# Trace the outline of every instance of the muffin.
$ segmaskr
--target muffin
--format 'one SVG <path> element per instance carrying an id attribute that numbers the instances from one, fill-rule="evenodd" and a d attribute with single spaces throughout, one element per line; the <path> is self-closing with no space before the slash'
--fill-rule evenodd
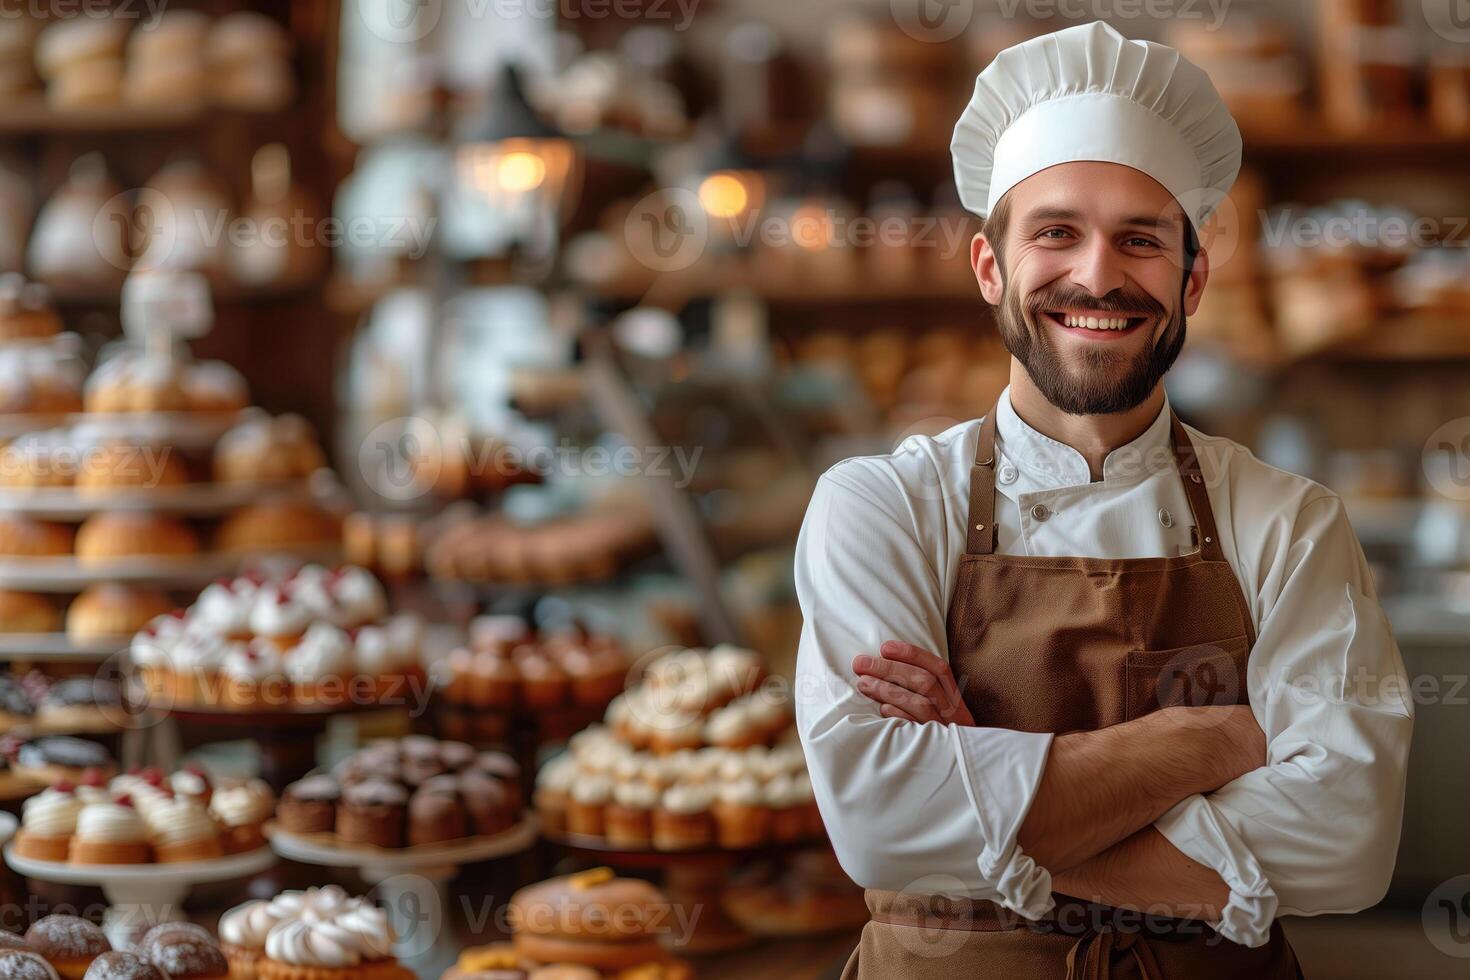
<path id="1" fill-rule="evenodd" d="M 388 848 L 402 847 L 404 843 L 408 792 L 403 786 L 380 779 L 372 779 L 344 788 L 337 810 L 335 830 L 340 841 L 350 844 L 364 844 Z"/>
<path id="2" fill-rule="evenodd" d="M 303 834 L 334 832 L 336 824 L 336 808 L 343 792 L 337 780 L 324 774 L 307 777 L 287 786 L 277 807 L 276 820 L 279 827 L 287 832 Z"/>
<path id="3" fill-rule="evenodd" d="M 477 835 L 489 836 L 501 833 L 511 828 L 516 822 L 519 812 L 519 808 L 507 784 L 478 770 L 469 770 L 460 775 L 460 791 L 470 817 L 472 832 Z"/>
<path id="4" fill-rule="evenodd" d="M 148 808 L 145 820 L 151 837 L 156 861 L 162 863 L 197 861 L 221 857 L 225 853 L 218 826 L 207 807 L 196 800 L 181 796 L 175 796 Z"/>
<path id="5" fill-rule="evenodd" d="M 549 761 L 537 774 L 533 800 L 538 817 L 546 834 L 558 838 L 567 832 L 571 789 L 577 778 L 578 772 L 574 759 L 567 753 Z"/>
<path id="6" fill-rule="evenodd" d="M 709 847 L 714 839 L 714 821 L 711 813 L 712 795 L 706 788 L 692 785 L 677 784 L 665 791 L 653 814 L 653 837 L 655 847 L 661 850 L 679 850 Z"/>
<path id="7" fill-rule="evenodd" d="M 72 553 L 74 540 L 72 529 L 68 525 L 31 520 L 26 518 L 9 516 L 0 518 L 0 556 L 32 558 L 64 556 Z"/>
<path id="8" fill-rule="evenodd" d="M 88 378 L 83 393 L 85 411 L 96 413 L 156 413 L 185 411 L 189 407 L 183 384 L 184 365 L 170 358 L 124 351 L 97 366 Z"/>
<path id="9" fill-rule="evenodd" d="M 567 833 L 600 838 L 605 832 L 605 812 L 612 793 L 611 782 L 603 776 L 592 775 L 580 778 L 572 785 L 567 813 Z"/>
<path id="10" fill-rule="evenodd" d="M 231 909 L 221 915 L 218 926 L 221 950 L 229 965 L 231 980 L 257 980 L 257 962 L 264 956 L 266 936 L 285 914 L 276 901 L 251 900 Z"/>
<path id="11" fill-rule="evenodd" d="M 102 954 L 91 964 L 83 980 L 172 980 L 151 962 L 134 952 L 114 950 Z"/>
<path id="12" fill-rule="evenodd" d="M 98 514 L 86 520 L 76 532 L 76 555 L 80 562 L 103 562 L 129 558 L 182 558 L 196 555 L 199 550 L 199 538 L 188 525 L 176 520 L 152 514 L 119 512 Z"/>
<path id="13" fill-rule="evenodd" d="M 76 832 L 71 841 L 69 860 L 75 864 L 141 864 L 149 862 L 152 852 L 148 839 L 148 828 L 129 795 L 125 794 L 113 801 L 92 803 L 84 806 L 77 818 Z"/>
<path id="14" fill-rule="evenodd" d="M 73 642 L 131 636 L 144 628 L 156 617 L 168 614 L 175 605 L 165 594 L 152 590 L 135 588 L 108 583 L 100 583 L 88 587 L 69 605 L 66 616 L 66 633 Z"/>
<path id="15" fill-rule="evenodd" d="M 410 846 L 440 843 L 470 837 L 470 822 L 468 809 L 460 793 L 459 779 L 451 774 L 428 779 L 415 790 L 409 800 L 407 820 L 407 841 Z"/>
<path id="16" fill-rule="evenodd" d="M 182 459 L 168 447 L 145 446 L 116 440 L 108 440 L 86 452 L 74 481 L 79 493 L 97 497 L 121 491 L 139 491 L 184 486 L 189 482 L 188 471 Z"/>
<path id="17" fill-rule="evenodd" d="M 770 816 L 760 784 L 753 777 L 736 781 L 720 783 L 712 809 L 716 827 L 716 841 L 720 847 L 730 849 L 752 848 L 764 842 L 769 830 Z"/>
<path id="18" fill-rule="evenodd" d="M 640 880 L 619 878 L 608 868 L 598 868 L 579 874 L 551 879 L 521 889 L 512 896 L 509 910 L 516 950 L 527 958 L 540 963 L 576 964 L 610 972 L 668 959 L 652 929 L 667 918 L 669 903 L 655 887 Z"/>
<path id="19" fill-rule="evenodd" d="M 61 625 L 61 617 L 52 602 L 45 596 L 31 593 L 0 589 L 0 633 L 40 634 L 57 632 Z"/>
<path id="20" fill-rule="evenodd" d="M 340 524 L 335 517 L 310 502 L 283 499 L 246 506 L 227 517 L 216 530 L 215 545 L 218 550 L 226 552 L 257 552 L 288 551 L 305 546 L 332 544 L 340 542 Z"/>
<path id="21" fill-rule="evenodd" d="M 49 962 L 63 980 L 81 980 L 94 960 L 102 954 L 111 950 L 111 945 L 98 927 L 85 919 L 69 915 L 48 915 L 36 921 L 27 931 L 24 938 L 27 945 Z"/>
<path id="22" fill-rule="evenodd" d="M 605 835 L 609 845 L 634 849 L 648 848 L 652 842 L 652 812 L 659 800 L 659 792 L 649 784 L 638 781 L 620 781 L 614 786 L 612 802 L 607 806 L 605 814 Z"/>
<path id="23" fill-rule="evenodd" d="M 275 811 L 275 797 L 268 784 L 257 778 L 243 783 L 219 788 L 213 795 L 209 803 L 210 810 L 221 828 L 221 837 L 226 853 L 241 853 L 258 849 L 266 845 L 263 827 Z"/>
<path id="24" fill-rule="evenodd" d="M 23 805 L 21 825 L 15 835 L 14 850 L 17 855 L 36 860 L 64 862 L 68 859 L 70 842 L 75 833 L 77 818 L 84 806 L 71 783 L 63 781 L 26 800 Z"/>

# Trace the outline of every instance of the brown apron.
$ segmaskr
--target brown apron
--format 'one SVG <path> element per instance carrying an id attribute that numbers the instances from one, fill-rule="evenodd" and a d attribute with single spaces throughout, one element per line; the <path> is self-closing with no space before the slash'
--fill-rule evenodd
<path id="1" fill-rule="evenodd" d="M 1255 638 L 1249 607 L 1223 552 L 1192 442 L 1176 418 L 1172 418 L 1173 449 L 1193 515 L 1196 551 L 1177 557 L 1118 559 L 995 555 L 995 410 L 983 421 L 971 476 L 967 543 L 947 617 L 949 660 L 971 714 L 980 725 L 1024 731 L 1062 733 L 1113 726 L 1170 704 L 1247 704 L 1246 662 Z M 1252 949 L 1225 940 L 1202 922 L 1129 913 L 1056 894 L 1057 908 L 1042 920 L 1027 920 L 991 902 L 868 890 L 869 921 L 843 975 L 844 980 L 949 980 L 1000 976 L 1010 980 L 1206 980 L 1234 978 L 1299 978 L 1295 955 L 1277 922 L 1266 945 Z"/>

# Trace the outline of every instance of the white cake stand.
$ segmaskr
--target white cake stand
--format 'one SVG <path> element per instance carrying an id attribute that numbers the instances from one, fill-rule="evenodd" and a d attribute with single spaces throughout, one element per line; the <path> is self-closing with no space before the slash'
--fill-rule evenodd
<path id="1" fill-rule="evenodd" d="M 104 931 L 115 948 L 126 948 L 147 929 L 161 922 L 183 920 L 182 903 L 193 885 L 242 879 L 266 870 L 277 862 L 276 854 L 268 848 L 202 861 L 161 863 L 142 865 L 89 865 L 37 860 L 16 855 L 12 844 L 4 848 L 5 861 L 21 876 L 52 883 L 101 886 L 109 905 L 104 921 Z"/>
<path id="2" fill-rule="evenodd" d="M 446 917 L 451 904 L 447 885 L 462 865 L 518 853 L 528 850 L 538 839 L 539 825 L 534 815 L 528 813 L 522 822 L 499 834 L 449 843 L 390 849 L 338 844 L 327 835 L 305 835 L 289 833 L 270 823 L 264 829 L 273 849 L 282 857 L 302 863 L 355 870 L 377 893 L 377 898 L 387 911 L 396 936 L 395 955 L 422 976 L 437 976 L 455 963 L 459 950 Z"/>

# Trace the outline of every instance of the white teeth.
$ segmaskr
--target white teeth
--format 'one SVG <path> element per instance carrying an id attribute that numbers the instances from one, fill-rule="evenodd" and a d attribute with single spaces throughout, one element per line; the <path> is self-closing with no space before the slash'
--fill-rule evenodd
<path id="1" fill-rule="evenodd" d="M 1083 328 L 1093 330 L 1119 330 L 1126 329 L 1128 322 L 1128 318 L 1084 317 L 1065 313 L 1062 318 L 1064 325 L 1068 327 Z"/>

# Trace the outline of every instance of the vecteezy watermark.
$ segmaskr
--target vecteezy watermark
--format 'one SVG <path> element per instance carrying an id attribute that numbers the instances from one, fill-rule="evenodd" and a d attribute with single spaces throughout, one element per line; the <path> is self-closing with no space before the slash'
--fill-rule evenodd
<path id="1" fill-rule="evenodd" d="M 144 20 L 146 29 L 166 8 L 170 0 L 0 0 L 0 20 L 18 19 L 57 20 L 88 18 L 102 20 Z"/>
<path id="2" fill-rule="evenodd" d="M 1470 958 L 1470 873 L 1449 879 L 1435 888 L 1426 899 L 1421 912 L 1421 921 L 1426 937 L 1435 948 L 1447 956 L 1458 958 Z"/>
<path id="3" fill-rule="evenodd" d="M 433 948 L 446 926 L 439 887 L 430 878 L 413 874 L 404 874 L 390 877 L 378 882 L 369 894 L 388 914 L 394 941 L 392 951 L 399 957 L 414 957 L 423 955 Z"/>
<path id="4" fill-rule="evenodd" d="M 363 439 L 358 452 L 359 471 L 367 486 L 386 499 L 412 501 L 432 491 L 438 483 L 447 454 L 459 454 L 471 477 L 536 475 L 543 478 L 555 476 L 622 477 L 645 476 L 671 479 L 679 489 L 689 486 L 703 454 L 703 447 L 665 446 L 578 446 L 566 441 L 529 447 L 475 440 L 466 435 L 447 441 L 433 422 L 421 416 L 405 416 L 380 423 Z"/>
<path id="5" fill-rule="evenodd" d="M 1421 8 L 1426 22 L 1432 31 L 1445 40 L 1457 43 L 1470 43 L 1470 0 L 1421 0 Z"/>
<path id="6" fill-rule="evenodd" d="M 940 43 L 952 40 L 964 32 L 972 22 L 975 12 L 974 0 L 890 0 L 890 9 L 895 23 L 907 34 L 917 40 L 934 43 Z"/>
<path id="7" fill-rule="evenodd" d="M 1268 247 L 1331 248 L 1365 247 L 1400 250 L 1432 248 L 1447 245 L 1463 246 L 1470 238 L 1470 216 L 1437 216 L 1415 215 L 1364 205 L 1328 212 L 1317 209 L 1298 211 L 1289 207 L 1259 212 L 1262 243 Z"/>
<path id="8" fill-rule="evenodd" d="M 617 20 L 667 24 L 675 31 L 687 31 L 696 13 L 700 0 L 454 0 L 459 6 L 459 16 L 475 22 L 489 18 L 507 22 L 531 19 L 565 24 L 569 22 Z M 444 0 L 357 0 L 356 10 L 371 33 L 389 43 L 416 43 L 436 29 L 444 16 Z"/>
<path id="9" fill-rule="evenodd" d="M 1079 21 L 1088 20 L 1125 21 L 1205 20 L 1206 30 L 1218 30 L 1223 24 L 1233 0 L 997 0 L 1001 15 L 1007 18 L 1023 17 L 1039 21 L 1058 20 Z"/>
<path id="10" fill-rule="evenodd" d="M 141 489 L 157 488 L 161 485 L 171 451 L 171 447 L 160 447 L 114 444 L 103 446 L 51 445 L 25 441 L 13 444 L 0 453 L 0 480 L 11 486 L 91 485 L 95 476 L 111 489 L 120 486 Z"/>
<path id="11" fill-rule="evenodd" d="M 1461 501 L 1470 500 L 1470 417 L 1459 417 L 1446 422 L 1430 434 L 1423 447 L 1421 463 L 1427 481 L 1436 491 L 1450 500 Z"/>

